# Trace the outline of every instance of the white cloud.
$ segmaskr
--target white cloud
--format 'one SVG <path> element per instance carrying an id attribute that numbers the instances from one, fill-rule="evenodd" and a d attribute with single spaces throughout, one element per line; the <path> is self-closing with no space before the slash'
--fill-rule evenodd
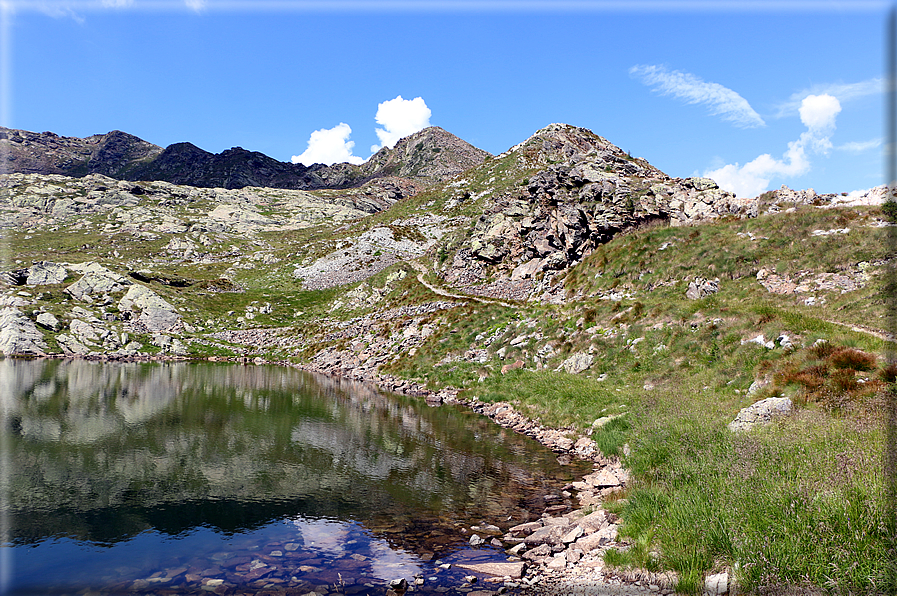
<path id="1" fill-rule="evenodd" d="M 884 81 L 879 77 L 856 83 L 847 83 L 819 84 L 792 94 L 787 101 L 778 106 L 776 117 L 789 116 L 798 111 L 804 99 L 810 95 L 830 95 L 835 97 L 841 102 L 845 102 L 862 97 L 884 92 Z"/>
<path id="2" fill-rule="evenodd" d="M 841 112 L 841 106 L 839 100 L 828 94 L 821 95 L 809 95 L 803 100 L 799 110 L 801 120 L 809 129 L 834 129 L 836 115 Z"/>
<path id="3" fill-rule="evenodd" d="M 311 133 L 306 150 L 300 155 L 292 156 L 291 163 L 301 163 L 307 166 L 317 163 L 322 163 L 326 165 L 347 162 L 354 164 L 360 164 L 364 162 L 363 158 L 352 154 L 355 143 L 348 140 L 352 130 L 346 123 L 341 123 L 334 128 L 317 130 Z"/>
<path id="4" fill-rule="evenodd" d="M 410 100 L 404 100 L 400 94 L 394 99 L 379 103 L 375 119 L 377 123 L 385 128 L 376 128 L 376 133 L 381 142 L 381 145 L 373 145 L 370 150 L 373 153 L 384 147 L 393 147 L 398 140 L 430 126 L 429 119 L 431 115 L 431 111 L 421 97 Z"/>
<path id="5" fill-rule="evenodd" d="M 747 100 L 734 91 L 719 84 L 706 82 L 695 75 L 674 70 L 670 72 L 665 66 L 649 65 L 636 65 L 629 69 L 630 75 L 640 78 L 642 82 L 664 95 L 671 95 L 692 104 L 703 104 L 709 106 L 712 114 L 719 115 L 725 120 L 743 128 L 749 128 L 765 126 L 763 119 L 750 105 Z"/>
<path id="6" fill-rule="evenodd" d="M 738 164 L 729 164 L 717 169 L 704 172 L 704 176 L 714 179 L 721 188 L 735 193 L 739 196 L 754 197 L 767 190 L 772 177 L 796 177 L 806 173 L 812 168 L 807 153 L 808 149 L 818 153 L 825 153 L 832 148 L 830 137 L 834 133 L 836 116 L 841 110 L 840 102 L 832 96 L 824 94 L 807 96 L 802 100 L 799 110 L 801 121 L 809 129 L 801 134 L 798 140 L 788 143 L 788 148 L 781 161 L 768 154 L 763 154 L 742 166 Z"/>
<path id="7" fill-rule="evenodd" d="M 186 6 L 190 9 L 196 12 L 202 12 L 206 7 L 206 0 L 184 0 Z"/>
<path id="8" fill-rule="evenodd" d="M 835 147 L 835 149 L 852 152 L 862 152 L 871 149 L 879 148 L 883 142 L 881 138 L 860 142 L 848 142 Z"/>

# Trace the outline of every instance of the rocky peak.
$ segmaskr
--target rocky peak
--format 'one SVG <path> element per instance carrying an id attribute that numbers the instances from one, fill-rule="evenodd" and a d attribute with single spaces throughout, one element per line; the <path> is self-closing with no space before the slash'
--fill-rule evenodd
<path id="1" fill-rule="evenodd" d="M 468 236 L 459 242 L 455 258 L 446 265 L 442 275 L 450 282 L 489 277 L 482 267 L 492 267 L 510 274 L 512 281 L 530 278 L 541 272 L 567 268 L 621 231 L 647 221 L 659 220 L 681 225 L 725 215 L 746 216 L 756 215 L 756 200 L 739 200 L 708 178 L 672 178 L 642 159 L 632 157 L 614 144 L 586 129 L 563 124 L 552 124 L 538 131 L 527 140 L 464 175 L 461 184 L 455 184 L 461 197 L 476 197 L 482 210 Z M 513 172 L 510 177 L 482 190 L 474 185 L 476 180 L 496 180 L 496 173 Z M 470 189 L 464 189 L 465 181 L 469 181 Z"/>
<path id="2" fill-rule="evenodd" d="M 372 177 L 393 176 L 416 179 L 424 179 L 431 183 L 447 180 L 474 166 L 481 164 L 491 154 L 477 148 L 439 127 L 432 126 L 399 140 L 393 148 L 383 148 L 360 167 Z"/>
<path id="3" fill-rule="evenodd" d="M 152 160 L 162 152 L 162 148 L 142 140 L 137 137 L 117 130 L 101 135 L 93 135 L 85 138 L 63 137 L 51 132 L 36 133 L 28 131 L 0 127 L 0 142 L 3 146 L 0 154 L 5 153 L 6 171 L 20 173 L 60 174 L 71 176 L 82 176 L 96 173 L 118 178 L 126 178 L 129 171 L 137 165 Z"/>

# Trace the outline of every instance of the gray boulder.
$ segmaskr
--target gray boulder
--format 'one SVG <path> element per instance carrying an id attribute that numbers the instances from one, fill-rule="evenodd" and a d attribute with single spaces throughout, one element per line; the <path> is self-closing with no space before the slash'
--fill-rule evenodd
<path id="1" fill-rule="evenodd" d="M 47 329 L 55 331 L 59 330 L 61 327 L 61 322 L 51 313 L 44 312 L 39 314 L 36 318 L 37 324 Z"/>
<path id="2" fill-rule="evenodd" d="M 159 308 L 146 308 L 136 320 L 137 326 L 141 327 L 149 332 L 155 333 L 176 331 L 181 325 L 181 316 L 177 313 L 172 311 Z"/>
<path id="3" fill-rule="evenodd" d="M 171 311 L 175 311 L 175 307 L 166 301 L 153 291 L 143 285 L 135 284 L 130 287 L 119 303 L 119 310 L 144 310 L 150 308 Z"/>
<path id="4" fill-rule="evenodd" d="M 0 351 L 5 355 L 45 355 L 48 347 L 44 341 L 43 335 L 33 322 L 21 313 L 18 309 L 10 307 L 0 308 Z"/>
<path id="5" fill-rule="evenodd" d="M 732 422 L 727 425 L 730 431 L 735 432 L 747 431 L 759 425 L 769 423 L 773 418 L 783 416 L 791 412 L 793 406 L 790 398 L 784 397 L 772 397 L 759 401 L 741 410 Z"/>
<path id="6" fill-rule="evenodd" d="M 697 277 L 689 283 L 689 286 L 686 292 L 686 297 L 693 300 L 696 300 L 715 293 L 719 292 L 719 279 L 709 280 L 701 277 Z"/>
<path id="7" fill-rule="evenodd" d="M 592 355 L 585 353 L 575 353 L 563 362 L 562 366 L 567 373 L 574 374 L 578 374 L 586 370 L 592 366 L 594 359 Z"/>
<path id="8" fill-rule="evenodd" d="M 25 283 L 29 285 L 37 285 L 58 284 L 63 282 L 67 274 L 67 269 L 63 266 L 52 262 L 44 261 L 33 264 L 28 270 L 28 276 Z"/>
<path id="9" fill-rule="evenodd" d="M 130 280 L 119 274 L 113 272 L 95 262 L 79 265 L 76 271 L 82 272 L 82 277 L 74 283 L 66 288 L 65 292 L 77 299 L 89 302 L 97 295 L 109 294 L 121 291 L 132 284 Z"/>

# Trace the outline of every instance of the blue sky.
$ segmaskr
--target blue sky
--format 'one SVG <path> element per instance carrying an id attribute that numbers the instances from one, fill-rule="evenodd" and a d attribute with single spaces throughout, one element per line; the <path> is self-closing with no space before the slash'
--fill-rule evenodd
<path id="1" fill-rule="evenodd" d="M 238 145 L 286 161 L 304 155 L 316 130 L 311 157 L 341 154 L 357 161 L 369 158 L 372 148 L 429 123 L 443 128 L 492 153 L 501 153 L 552 121 L 587 127 L 673 176 L 710 175 L 742 196 L 785 185 L 825 192 L 845 192 L 883 184 L 885 20 L 892 3 L 871 1 L 762 3 L 690 2 L 503 2 L 434 1 L 142 0 L 50 1 L 1 0 L 3 69 L 0 123 L 9 127 L 81 137 L 120 129 L 162 146 L 186 140 L 215 153 Z"/>

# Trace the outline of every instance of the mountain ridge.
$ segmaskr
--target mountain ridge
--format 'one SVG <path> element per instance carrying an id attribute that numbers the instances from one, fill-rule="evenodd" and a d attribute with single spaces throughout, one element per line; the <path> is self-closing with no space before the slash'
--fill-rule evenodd
<path id="1" fill-rule="evenodd" d="M 35 132 L 0 127 L 0 154 L 5 173 L 54 174 L 76 177 L 97 174 L 128 181 L 161 181 L 175 184 L 209 188 L 218 187 L 230 189 L 261 187 L 301 190 L 357 188 L 376 178 L 395 177 L 409 178 L 424 186 L 449 178 L 482 161 L 490 154 L 437 127 L 429 127 L 402 139 L 392 148 L 384 147 L 363 164 L 355 165 L 346 163 L 305 165 L 279 161 L 260 152 L 234 147 L 216 154 L 204 150 L 189 142 L 178 142 L 163 148 L 119 130 L 83 138 L 61 136 L 52 132 Z"/>

